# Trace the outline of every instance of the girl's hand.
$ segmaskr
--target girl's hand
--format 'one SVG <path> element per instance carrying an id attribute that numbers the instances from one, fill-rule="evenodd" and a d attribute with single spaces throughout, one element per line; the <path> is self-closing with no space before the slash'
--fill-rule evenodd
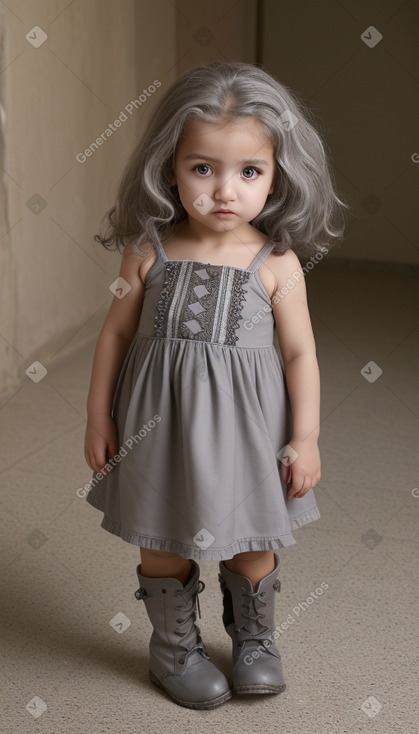
<path id="1" fill-rule="evenodd" d="M 301 498 L 312 488 L 318 483 L 321 477 L 321 464 L 319 451 L 317 441 L 312 441 L 308 440 L 301 442 L 291 440 L 288 445 L 292 448 L 289 452 L 285 451 L 283 458 L 286 461 L 281 461 L 280 474 L 282 480 L 287 483 L 292 483 L 288 490 L 288 499 L 294 498 Z M 298 456 L 294 459 L 296 451 Z"/>
<path id="2" fill-rule="evenodd" d="M 118 441 L 117 428 L 115 423 L 111 416 L 107 414 L 96 414 L 89 415 L 86 428 L 84 448 L 85 459 L 88 465 L 93 471 L 106 475 L 107 471 L 103 469 L 109 459 L 111 459 L 118 452 Z"/>

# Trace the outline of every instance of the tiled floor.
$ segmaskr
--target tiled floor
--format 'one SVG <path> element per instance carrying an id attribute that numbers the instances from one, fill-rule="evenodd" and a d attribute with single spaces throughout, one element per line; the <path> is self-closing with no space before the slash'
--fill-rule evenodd
<path id="1" fill-rule="evenodd" d="M 37 385 L 28 379 L 5 402 L 1 411 L 3 460 L 1 506 L 2 625 L 1 732 L 16 734 L 28 731 L 56 734 L 141 732 L 160 733 L 178 731 L 182 734 L 256 732 L 295 734 L 416 733 L 418 729 L 418 558 L 419 479 L 418 468 L 419 400 L 417 382 L 419 356 L 418 281 L 414 277 L 328 269 L 320 265 L 307 278 L 310 308 L 322 378 L 321 482 L 315 491 L 322 518 L 295 533 L 297 544 L 280 552 L 282 589 L 276 609 L 276 622 L 289 621 L 279 640 L 288 688 L 281 696 L 235 697 L 214 711 L 192 711 L 175 705 L 148 680 L 147 662 L 150 627 L 144 606 L 134 599 L 139 549 L 100 529 L 101 514 L 75 494 L 92 476 L 83 456 L 85 409 L 94 342 L 62 361 L 48 365 L 48 375 Z M 201 595 L 201 632 L 214 662 L 230 675 L 230 641 L 222 626 L 216 562 L 200 562 L 201 576 L 207 587 Z M 121 635 L 108 622 L 120 611 L 132 622 Z M 306 601 L 322 582 L 328 587 L 314 601 Z M 383 372 L 373 383 L 363 377 L 379 374 L 376 366 L 364 368 L 372 360 Z"/>

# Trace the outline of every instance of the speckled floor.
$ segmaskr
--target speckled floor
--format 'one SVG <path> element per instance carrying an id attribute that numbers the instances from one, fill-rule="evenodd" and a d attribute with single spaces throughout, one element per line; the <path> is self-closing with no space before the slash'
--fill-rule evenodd
<path id="1" fill-rule="evenodd" d="M 279 696 L 235 697 L 214 711 L 194 711 L 178 707 L 149 681 L 147 671 L 148 643 L 151 630 L 144 606 L 134 599 L 139 550 L 100 528 L 101 514 L 75 494 L 92 476 L 83 456 L 85 409 L 94 341 L 65 360 L 49 364 L 47 377 L 35 384 L 29 379 L 11 394 L 1 410 L 3 460 L 1 501 L 1 631 L 2 645 L 0 730 L 5 733 L 94 734 L 132 732 L 197 734 L 251 732 L 294 734 L 418 733 L 418 558 L 419 479 L 418 470 L 419 401 L 416 370 L 419 362 L 418 280 L 410 276 L 334 270 L 319 265 L 307 278 L 310 308 L 322 378 L 322 425 L 320 442 L 323 475 L 316 492 L 322 518 L 295 533 L 297 544 L 280 552 L 282 589 L 276 608 L 276 624 L 289 620 L 279 640 L 288 690 Z M 202 634 L 214 662 L 230 676 L 230 641 L 223 629 L 216 562 L 201 562 L 201 576 L 207 587 L 200 597 Z M 131 624 L 120 634 L 109 623 L 120 612 Z M 306 601 L 322 583 L 328 588 L 312 602 Z"/>

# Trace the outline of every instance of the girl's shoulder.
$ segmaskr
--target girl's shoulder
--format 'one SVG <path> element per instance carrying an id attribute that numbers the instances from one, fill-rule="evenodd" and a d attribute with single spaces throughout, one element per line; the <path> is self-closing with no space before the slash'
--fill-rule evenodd
<path id="1" fill-rule="evenodd" d="M 144 286 L 147 273 L 154 263 L 156 259 L 156 251 L 152 243 L 148 242 L 142 244 L 136 250 L 134 241 L 127 244 L 123 253 L 123 261 L 126 267 L 141 280 Z"/>
<path id="2" fill-rule="evenodd" d="M 290 269 L 302 267 L 300 261 L 297 255 L 293 249 L 289 248 L 281 252 L 274 246 L 272 250 L 267 257 L 265 261 L 266 263 L 270 263 L 275 269 L 277 271 L 284 274 L 289 273 Z"/>
<path id="3" fill-rule="evenodd" d="M 145 286 L 146 277 L 148 272 L 156 261 L 157 257 L 156 249 L 151 243 L 147 243 L 146 246 L 142 246 L 141 249 L 145 254 L 141 256 L 141 260 L 139 266 L 139 276 Z"/>
<path id="4" fill-rule="evenodd" d="M 298 280 L 302 275 L 302 270 L 300 261 L 294 250 L 289 248 L 283 252 L 279 252 L 274 249 L 265 259 L 260 269 L 260 276 L 270 297 L 291 279 Z"/>

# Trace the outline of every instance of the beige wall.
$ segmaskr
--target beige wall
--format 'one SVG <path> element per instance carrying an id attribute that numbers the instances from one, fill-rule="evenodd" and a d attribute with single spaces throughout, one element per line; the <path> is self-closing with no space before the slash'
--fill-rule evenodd
<path id="1" fill-rule="evenodd" d="M 0 265 L 1 271 L 0 384 L 3 389 L 27 379 L 25 371 L 36 359 L 47 366 L 52 357 L 65 355 L 98 332 L 113 296 L 107 287 L 117 276 L 121 256 L 92 241 L 104 213 L 111 205 L 120 173 L 154 101 L 152 96 L 128 117 L 85 163 L 77 162 L 76 155 L 87 148 L 153 80 L 160 79 L 162 92 L 175 78 L 175 24 L 173 4 L 164 0 L 92 0 L 70 3 L 63 0 L 15 0 L 11 10 L 1 4 L 0 27 L 3 40 L 2 52 L 1 99 L 5 112 L 3 179 L 0 191 Z M 35 26 L 39 26 L 49 36 L 37 49 L 24 37 Z"/>
<path id="2" fill-rule="evenodd" d="M 418 124 L 418 87 L 419 5 L 414 2 L 379 2 L 365 3 L 354 0 L 344 3 L 321 0 L 301 0 L 297 2 L 278 2 L 274 0 L 264 0 L 262 62 L 280 80 L 300 94 L 319 119 L 327 142 L 331 148 L 336 179 L 340 192 L 354 208 L 355 218 L 347 230 L 344 245 L 331 251 L 329 258 L 349 258 L 358 262 L 419 264 L 419 232 L 417 210 L 419 165 Z M 366 45 L 360 37 L 372 25 L 383 37 L 373 48 Z M 416 162 L 410 157 L 416 154 Z"/>
<path id="3" fill-rule="evenodd" d="M 198 65 L 204 65 L 220 59 L 241 61 L 251 63 L 256 62 L 256 42 L 257 4 L 256 0 L 214 0 L 210 3 L 205 0 L 177 0 L 176 26 L 177 71 L 179 75 Z"/>

